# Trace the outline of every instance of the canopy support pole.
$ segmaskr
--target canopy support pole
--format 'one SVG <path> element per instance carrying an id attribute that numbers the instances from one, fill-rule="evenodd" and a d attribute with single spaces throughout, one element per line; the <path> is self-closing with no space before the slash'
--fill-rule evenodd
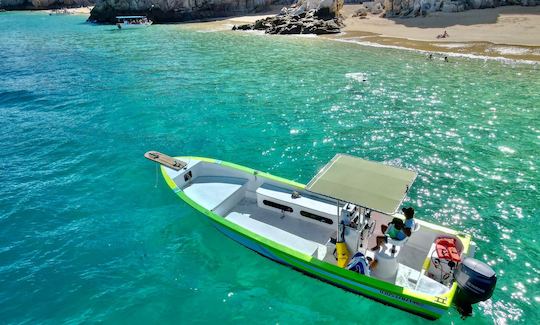
<path id="1" fill-rule="evenodd" d="M 339 231 L 340 219 L 339 206 L 340 208 L 340 201 L 338 198 L 337 203 L 337 230 L 336 234 L 337 234 L 336 238 L 336 242 L 337 242 L 341 239 L 337 237 L 341 236 L 340 235 Z"/>

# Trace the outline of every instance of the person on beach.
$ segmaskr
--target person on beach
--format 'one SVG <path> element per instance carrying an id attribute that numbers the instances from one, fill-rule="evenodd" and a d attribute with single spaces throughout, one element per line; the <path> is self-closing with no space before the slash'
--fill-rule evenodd
<path id="1" fill-rule="evenodd" d="M 449 36 L 449 35 L 446 30 L 445 30 L 443 34 L 441 34 L 437 35 L 437 37 L 438 39 L 443 38 L 448 38 Z"/>

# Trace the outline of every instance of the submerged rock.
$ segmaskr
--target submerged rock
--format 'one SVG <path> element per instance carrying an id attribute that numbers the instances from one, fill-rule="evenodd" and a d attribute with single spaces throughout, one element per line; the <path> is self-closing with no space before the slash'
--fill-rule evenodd
<path id="1" fill-rule="evenodd" d="M 233 27 L 233 30 L 263 30 L 269 34 L 328 34 L 339 33 L 342 26 L 343 26 L 341 17 L 339 13 L 343 5 L 343 0 L 301 0 L 288 8 L 283 7 L 278 15 L 258 20 L 252 24 L 247 24 Z"/>

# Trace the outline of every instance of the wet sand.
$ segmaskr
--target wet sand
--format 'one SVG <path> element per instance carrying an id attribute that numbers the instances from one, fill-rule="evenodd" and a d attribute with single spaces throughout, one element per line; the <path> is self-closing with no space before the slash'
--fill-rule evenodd
<path id="1" fill-rule="evenodd" d="M 510 6 L 488 9 L 470 10 L 458 13 L 444 13 L 440 12 L 432 13 L 425 17 L 392 19 L 369 14 L 366 19 L 351 16 L 359 7 L 359 5 L 345 5 L 343 12 L 346 27 L 340 35 L 326 35 L 322 37 L 368 45 L 398 47 L 437 53 L 453 55 L 472 55 L 492 57 L 500 57 L 519 60 L 540 61 L 540 6 L 532 7 Z M 228 29 L 235 25 L 247 23 L 275 14 L 280 10 L 278 6 L 269 11 L 261 14 L 222 19 L 211 22 L 194 23 L 195 28 L 212 29 Z M 436 39 L 437 35 L 441 34 L 446 30 L 450 37 L 443 39 Z"/>

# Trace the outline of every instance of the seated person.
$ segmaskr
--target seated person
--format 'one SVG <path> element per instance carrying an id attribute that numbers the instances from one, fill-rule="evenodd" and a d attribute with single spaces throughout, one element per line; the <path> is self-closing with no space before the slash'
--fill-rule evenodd
<path id="1" fill-rule="evenodd" d="M 348 264 L 346 269 L 351 270 L 364 275 L 370 276 L 370 269 L 374 269 L 377 265 L 377 261 L 372 259 L 371 257 L 368 257 L 361 253 L 362 252 L 357 252 L 352 258 L 350 262 Z"/>
<path id="2" fill-rule="evenodd" d="M 400 241 L 405 239 L 407 236 L 404 231 L 404 223 L 401 219 L 397 218 L 393 218 L 393 220 L 387 225 L 381 225 L 381 229 L 384 235 L 385 236 L 377 236 L 376 241 L 377 245 L 370 250 L 374 251 L 378 250 L 381 245 L 387 242 L 388 237 L 392 239 Z"/>
<path id="3" fill-rule="evenodd" d="M 403 212 L 406 219 L 405 218 L 404 224 L 404 228 L 403 232 L 408 236 L 406 237 L 410 237 L 415 227 L 416 223 L 414 219 L 414 210 L 411 206 L 407 208 L 402 208 L 402 212 Z"/>

